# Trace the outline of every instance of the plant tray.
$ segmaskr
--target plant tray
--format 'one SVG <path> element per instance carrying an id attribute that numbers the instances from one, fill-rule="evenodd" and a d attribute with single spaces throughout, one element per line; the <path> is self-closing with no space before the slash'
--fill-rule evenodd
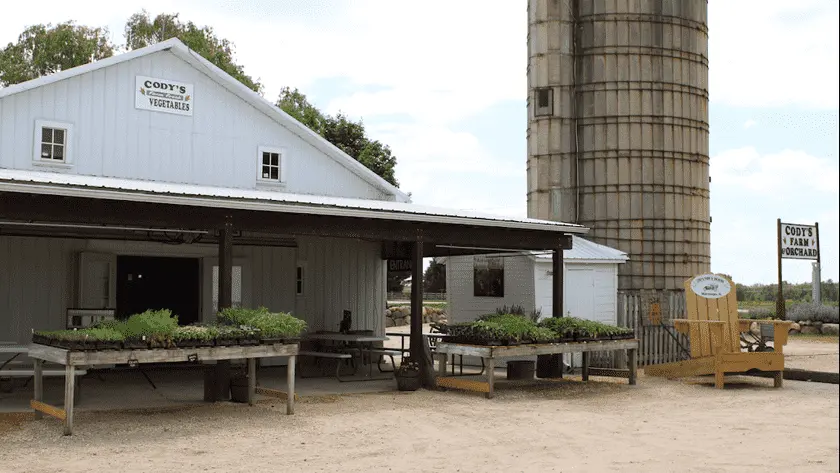
<path id="1" fill-rule="evenodd" d="M 138 340 L 125 340 L 122 344 L 125 349 L 147 349 L 150 347 L 146 341 Z"/>
<path id="2" fill-rule="evenodd" d="M 95 345 L 97 350 L 120 350 L 122 347 L 122 342 L 118 341 L 97 341 Z"/>
<path id="3" fill-rule="evenodd" d="M 244 339 L 240 339 L 238 340 L 238 344 L 242 346 L 250 346 L 257 345 L 260 343 L 259 339 L 255 339 L 245 338 Z"/>

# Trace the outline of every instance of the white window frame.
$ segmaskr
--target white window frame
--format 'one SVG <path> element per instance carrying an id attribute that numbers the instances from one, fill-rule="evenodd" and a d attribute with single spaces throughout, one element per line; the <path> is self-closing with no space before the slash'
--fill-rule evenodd
<path id="1" fill-rule="evenodd" d="M 295 290 L 296 296 L 301 297 L 305 295 L 306 289 L 307 269 L 307 265 L 305 261 L 297 263 L 295 271 Z M 298 272 L 300 272 L 300 277 L 298 277 Z M 298 284 L 300 284 L 300 288 L 298 288 Z"/>
<path id="2" fill-rule="evenodd" d="M 257 183 L 261 185 L 278 186 L 285 186 L 287 179 L 287 163 L 288 157 L 286 153 L 286 149 L 281 147 L 263 146 L 259 146 L 257 156 Z M 275 153 L 279 154 L 279 179 L 277 180 L 262 177 L 263 157 L 263 153 Z"/>
<path id="3" fill-rule="evenodd" d="M 33 152 L 32 157 L 33 161 L 33 165 L 63 168 L 68 168 L 73 166 L 73 124 L 71 123 L 46 120 L 35 120 L 33 144 Z M 63 160 L 45 159 L 41 158 L 42 132 L 43 128 L 63 129 L 65 133 L 64 156 Z"/>

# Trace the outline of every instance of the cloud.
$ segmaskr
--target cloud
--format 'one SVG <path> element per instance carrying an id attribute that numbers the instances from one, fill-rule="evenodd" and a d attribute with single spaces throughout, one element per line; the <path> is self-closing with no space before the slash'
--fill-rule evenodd
<path id="1" fill-rule="evenodd" d="M 838 109 L 840 105 L 838 70 L 840 66 L 840 50 L 838 36 L 840 7 L 836 1 L 801 0 L 794 2 L 787 0 L 740 0 L 723 2 L 709 2 L 709 23 L 710 97 L 712 101 L 731 105 L 765 107 L 792 106 L 815 109 Z"/>
<path id="2" fill-rule="evenodd" d="M 838 194 L 840 177 L 837 162 L 829 159 L 812 156 L 801 150 L 784 150 L 777 153 L 761 154 L 753 146 L 722 151 L 711 158 L 710 173 L 713 183 L 736 186 L 774 198 L 782 198 L 790 189 L 798 192 Z"/>
<path id="3" fill-rule="evenodd" d="M 746 129 L 748 129 L 753 127 L 758 123 L 754 120 L 750 119 L 746 121 L 743 126 Z"/>
<path id="4" fill-rule="evenodd" d="M 712 270 L 731 274 L 739 282 L 749 284 L 757 282 L 773 283 L 776 273 L 776 218 L 792 223 L 820 222 L 823 279 L 838 277 L 838 219 L 840 215 L 837 205 L 838 193 L 838 164 L 836 160 L 814 156 L 800 150 L 785 150 L 775 153 L 761 153 L 754 147 L 744 147 L 721 152 L 712 157 L 710 166 L 711 184 L 711 213 L 714 219 L 711 227 Z M 801 282 L 810 280 L 811 268 L 807 261 L 785 260 L 783 268 L 785 280 Z"/>

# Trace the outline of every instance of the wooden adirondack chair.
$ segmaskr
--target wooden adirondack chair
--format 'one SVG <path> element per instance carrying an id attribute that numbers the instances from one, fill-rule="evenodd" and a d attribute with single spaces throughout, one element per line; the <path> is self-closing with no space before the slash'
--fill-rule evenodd
<path id="1" fill-rule="evenodd" d="M 724 388 L 724 374 L 744 373 L 753 370 L 774 372 L 774 387 L 782 387 L 784 364 L 783 347 L 786 343 L 791 322 L 783 321 L 757 321 L 763 324 L 772 324 L 774 335 L 773 351 L 763 352 L 742 352 L 740 341 L 740 333 L 749 331 L 752 320 L 742 320 L 738 318 L 735 284 L 723 275 L 700 275 L 685 282 L 687 318 L 674 320 L 675 329 L 689 336 L 691 358 L 685 361 L 648 366 L 644 370 L 646 375 L 670 377 L 672 378 L 715 374 L 715 388 Z M 730 284 L 727 293 L 720 295 L 717 286 L 726 286 L 721 279 Z M 698 284 L 691 285 L 696 279 L 700 284 L 700 293 L 694 292 Z M 720 284 L 712 282 L 703 287 L 703 281 L 715 281 L 715 277 Z"/>

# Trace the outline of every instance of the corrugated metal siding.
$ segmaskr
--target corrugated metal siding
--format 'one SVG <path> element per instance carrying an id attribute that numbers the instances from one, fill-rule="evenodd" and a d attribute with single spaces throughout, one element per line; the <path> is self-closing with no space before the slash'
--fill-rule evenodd
<path id="1" fill-rule="evenodd" d="M 499 298 L 491 297 L 474 297 L 474 276 L 473 257 L 469 256 L 448 257 L 446 272 L 448 312 L 450 322 L 470 321 L 481 315 L 495 312 L 496 308 L 504 306 L 521 305 L 525 310 L 530 311 L 534 309 L 534 282 L 532 261 L 527 256 L 517 257 L 506 257 L 504 261 L 504 297 Z"/>
<path id="2" fill-rule="evenodd" d="M 65 311 L 69 302 L 74 300 L 76 275 L 75 254 L 84 247 L 84 240 L 58 239 L 40 239 L 0 236 L 0 340 L 27 343 L 31 338 L 31 329 L 62 329 Z"/>
<path id="3" fill-rule="evenodd" d="M 377 334 L 384 334 L 385 288 L 386 267 L 381 257 L 381 245 L 377 243 L 345 239 L 308 238 L 299 240 L 298 249 L 298 260 L 306 263 L 307 272 L 304 297 L 298 298 L 297 311 L 310 323 L 310 330 L 338 330 L 344 309 L 352 311 L 352 329 L 372 330 Z"/>
<path id="4" fill-rule="evenodd" d="M 244 246 L 234 248 L 234 264 L 243 266 L 243 303 L 252 307 L 265 306 L 272 310 L 291 312 L 307 321 L 312 329 L 337 329 L 344 309 L 353 311 L 353 328 L 373 330 L 380 335 L 384 332 L 385 287 L 386 267 L 381 259 L 381 246 L 376 243 L 342 239 L 301 238 L 298 248 Z M 65 309 L 74 304 L 77 276 L 77 254 L 82 251 L 103 253 L 191 257 L 202 259 L 202 301 L 205 320 L 214 313 L 210 303 L 212 292 L 212 266 L 218 263 L 215 245 L 190 245 L 176 246 L 147 242 L 125 242 L 75 239 L 18 237 L 0 236 L 0 339 L 27 343 L 32 330 L 63 329 Z M 295 297 L 295 268 L 298 260 L 307 262 L 306 288 L 304 297 Z"/>
<path id="5" fill-rule="evenodd" d="M 75 165 L 70 171 L 77 174 L 256 189 L 257 149 L 259 145 L 284 147 L 287 151 L 288 192 L 373 199 L 392 199 L 276 122 L 169 52 L 162 51 L 0 99 L 0 168 L 32 169 L 32 145 L 36 118 L 74 123 L 72 142 Z M 134 109 L 134 78 L 138 74 L 193 83 L 195 87 L 194 115 L 190 117 Z"/>

